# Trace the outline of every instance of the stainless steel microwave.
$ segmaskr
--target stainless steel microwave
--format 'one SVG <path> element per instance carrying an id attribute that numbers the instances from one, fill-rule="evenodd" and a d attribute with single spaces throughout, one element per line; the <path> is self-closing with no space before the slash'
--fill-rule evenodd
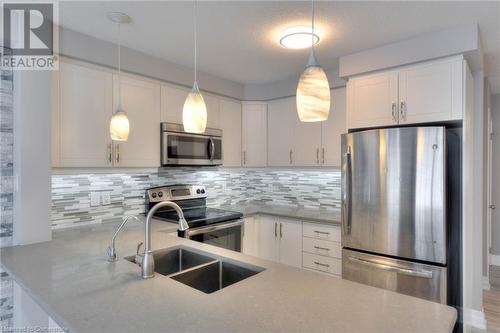
<path id="1" fill-rule="evenodd" d="M 210 166 L 222 164 L 222 130 L 218 129 L 207 128 L 204 134 L 198 134 L 188 133 L 183 130 L 183 125 L 165 122 L 161 124 L 161 162 L 162 166 L 173 166 L 206 165 Z"/>

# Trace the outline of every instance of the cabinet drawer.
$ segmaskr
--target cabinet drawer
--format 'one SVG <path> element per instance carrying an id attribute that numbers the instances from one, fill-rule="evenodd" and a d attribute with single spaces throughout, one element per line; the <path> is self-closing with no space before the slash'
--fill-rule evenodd
<path id="1" fill-rule="evenodd" d="M 315 239 L 307 237 L 303 237 L 303 251 L 313 254 L 337 258 L 341 258 L 341 244 L 337 242 L 333 242 L 319 239 Z"/>
<path id="2" fill-rule="evenodd" d="M 337 242 L 341 242 L 341 230 L 339 226 L 327 225 L 307 223 L 303 223 L 303 236 L 319 239 L 327 240 Z"/>
<path id="3" fill-rule="evenodd" d="M 327 257 L 308 253 L 303 252 L 303 266 L 306 268 L 337 275 L 341 275 L 342 263 L 341 259 Z"/>

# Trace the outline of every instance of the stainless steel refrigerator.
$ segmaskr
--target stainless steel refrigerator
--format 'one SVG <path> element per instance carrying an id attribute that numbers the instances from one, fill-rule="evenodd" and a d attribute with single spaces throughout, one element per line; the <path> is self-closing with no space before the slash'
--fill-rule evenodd
<path id="1" fill-rule="evenodd" d="M 440 126 L 412 127 L 369 130 L 345 134 L 342 138 L 342 272 L 343 278 L 458 307 L 461 303 L 461 273 L 460 269 L 461 253 L 460 239 L 461 235 L 461 182 L 460 131 Z"/>

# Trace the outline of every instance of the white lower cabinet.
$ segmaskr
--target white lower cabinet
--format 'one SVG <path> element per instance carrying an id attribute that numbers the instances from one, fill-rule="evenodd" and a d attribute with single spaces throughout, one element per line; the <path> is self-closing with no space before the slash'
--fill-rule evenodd
<path id="1" fill-rule="evenodd" d="M 244 217 L 243 237 L 242 244 L 242 253 L 253 256 L 258 256 L 259 240 L 259 235 L 258 224 L 259 216 Z"/>
<path id="2" fill-rule="evenodd" d="M 340 226 L 314 223 L 309 223 L 303 222 L 303 251 L 302 264 L 304 268 L 310 269 L 335 275 L 341 277 L 342 265 L 341 234 L 341 230 Z"/>

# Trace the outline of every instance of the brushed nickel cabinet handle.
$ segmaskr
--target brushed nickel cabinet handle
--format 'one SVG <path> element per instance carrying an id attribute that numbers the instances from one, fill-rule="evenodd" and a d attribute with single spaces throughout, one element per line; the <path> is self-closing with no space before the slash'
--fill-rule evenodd
<path id="1" fill-rule="evenodd" d="M 316 151 L 317 164 L 319 165 L 320 161 L 319 154 L 320 149 L 318 147 Z"/>
<path id="2" fill-rule="evenodd" d="M 243 154 L 243 165 L 246 165 L 246 151 L 244 151 Z"/>
<path id="3" fill-rule="evenodd" d="M 325 164 L 325 149 L 323 146 L 322 151 L 322 164 Z"/>
<path id="4" fill-rule="evenodd" d="M 292 164 L 293 162 L 293 154 L 292 149 L 290 149 L 289 154 L 289 163 Z"/>
<path id="5" fill-rule="evenodd" d="M 119 164 L 120 162 L 120 145 L 118 144 L 116 144 L 116 163 Z"/>
<path id="6" fill-rule="evenodd" d="M 318 246 L 314 246 L 315 249 L 319 250 L 330 251 L 330 249 L 328 248 Z"/>
<path id="7" fill-rule="evenodd" d="M 274 227 L 275 239 L 277 236 L 277 223 L 274 223 Z"/>
<path id="8" fill-rule="evenodd" d="M 397 103 L 394 101 L 392 101 L 392 117 L 393 121 L 397 123 L 398 122 L 397 115 Z"/>
<path id="9" fill-rule="evenodd" d="M 112 162 L 112 143 L 109 143 L 107 147 L 107 159 L 109 164 L 113 163 Z"/>
<path id="10" fill-rule="evenodd" d="M 283 236 L 283 232 L 282 223 L 280 223 L 280 238 L 284 237 Z"/>
<path id="11" fill-rule="evenodd" d="M 325 267 L 329 268 L 330 266 L 330 265 L 315 261 L 314 260 L 314 264 Z"/>
<path id="12" fill-rule="evenodd" d="M 400 111 L 399 109 L 400 116 L 403 121 L 406 121 L 406 105 L 405 101 L 400 101 Z"/>

